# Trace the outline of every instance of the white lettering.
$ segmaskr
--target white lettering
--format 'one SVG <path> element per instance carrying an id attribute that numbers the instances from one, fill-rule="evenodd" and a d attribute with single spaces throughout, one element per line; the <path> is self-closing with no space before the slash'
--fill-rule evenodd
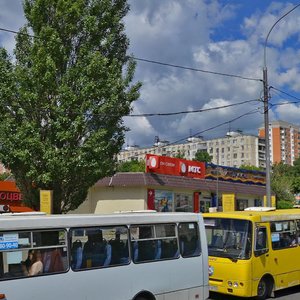
<path id="1" fill-rule="evenodd" d="M 195 166 L 189 166 L 188 168 L 188 172 L 192 173 L 196 173 L 201 174 L 201 167 Z"/>

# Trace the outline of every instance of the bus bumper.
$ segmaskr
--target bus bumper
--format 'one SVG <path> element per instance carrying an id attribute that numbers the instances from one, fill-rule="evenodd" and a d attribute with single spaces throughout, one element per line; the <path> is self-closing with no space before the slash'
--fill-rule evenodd
<path id="1" fill-rule="evenodd" d="M 230 281 L 224 282 L 221 280 L 216 280 L 212 278 L 209 281 L 209 289 L 211 292 L 215 292 L 230 295 L 242 297 L 251 297 L 252 293 L 251 282 L 247 281 L 237 281 L 239 280 L 234 281 Z"/>

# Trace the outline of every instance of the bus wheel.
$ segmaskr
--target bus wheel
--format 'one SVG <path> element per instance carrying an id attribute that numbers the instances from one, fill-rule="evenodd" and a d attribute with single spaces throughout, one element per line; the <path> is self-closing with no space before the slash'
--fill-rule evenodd
<path id="1" fill-rule="evenodd" d="M 268 278 L 262 278 L 259 283 L 258 286 L 257 290 L 257 294 L 256 299 L 259 300 L 263 300 L 269 297 L 271 294 L 273 286 L 272 285 L 272 281 L 267 279 Z"/>

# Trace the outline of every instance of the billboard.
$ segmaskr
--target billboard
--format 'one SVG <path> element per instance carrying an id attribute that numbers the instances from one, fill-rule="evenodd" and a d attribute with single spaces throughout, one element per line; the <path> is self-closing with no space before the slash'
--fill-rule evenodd
<path id="1" fill-rule="evenodd" d="M 150 154 L 146 154 L 146 173 L 154 173 L 168 175 L 183 176 L 191 178 L 205 178 L 205 163 L 203 162 L 193 161 L 182 159 L 163 156 L 154 155 Z"/>

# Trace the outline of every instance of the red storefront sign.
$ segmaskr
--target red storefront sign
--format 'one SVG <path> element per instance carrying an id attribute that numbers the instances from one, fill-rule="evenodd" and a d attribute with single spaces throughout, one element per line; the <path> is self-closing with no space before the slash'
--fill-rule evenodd
<path id="1" fill-rule="evenodd" d="M 15 201 L 22 201 L 23 199 L 22 195 L 20 191 L 16 185 L 14 181 L 0 181 L 0 198 L 1 204 L 8 204 L 8 202 Z"/>
<path id="2" fill-rule="evenodd" d="M 22 201 L 22 194 L 18 192 L 14 192 L 0 191 L 0 200 L 18 201 Z"/>
<path id="3" fill-rule="evenodd" d="M 192 178 L 205 178 L 205 163 L 203 162 L 193 161 L 182 159 L 163 156 L 154 155 L 150 154 L 146 154 L 146 172 L 153 173 L 163 174 L 167 175 L 184 176 Z"/>

